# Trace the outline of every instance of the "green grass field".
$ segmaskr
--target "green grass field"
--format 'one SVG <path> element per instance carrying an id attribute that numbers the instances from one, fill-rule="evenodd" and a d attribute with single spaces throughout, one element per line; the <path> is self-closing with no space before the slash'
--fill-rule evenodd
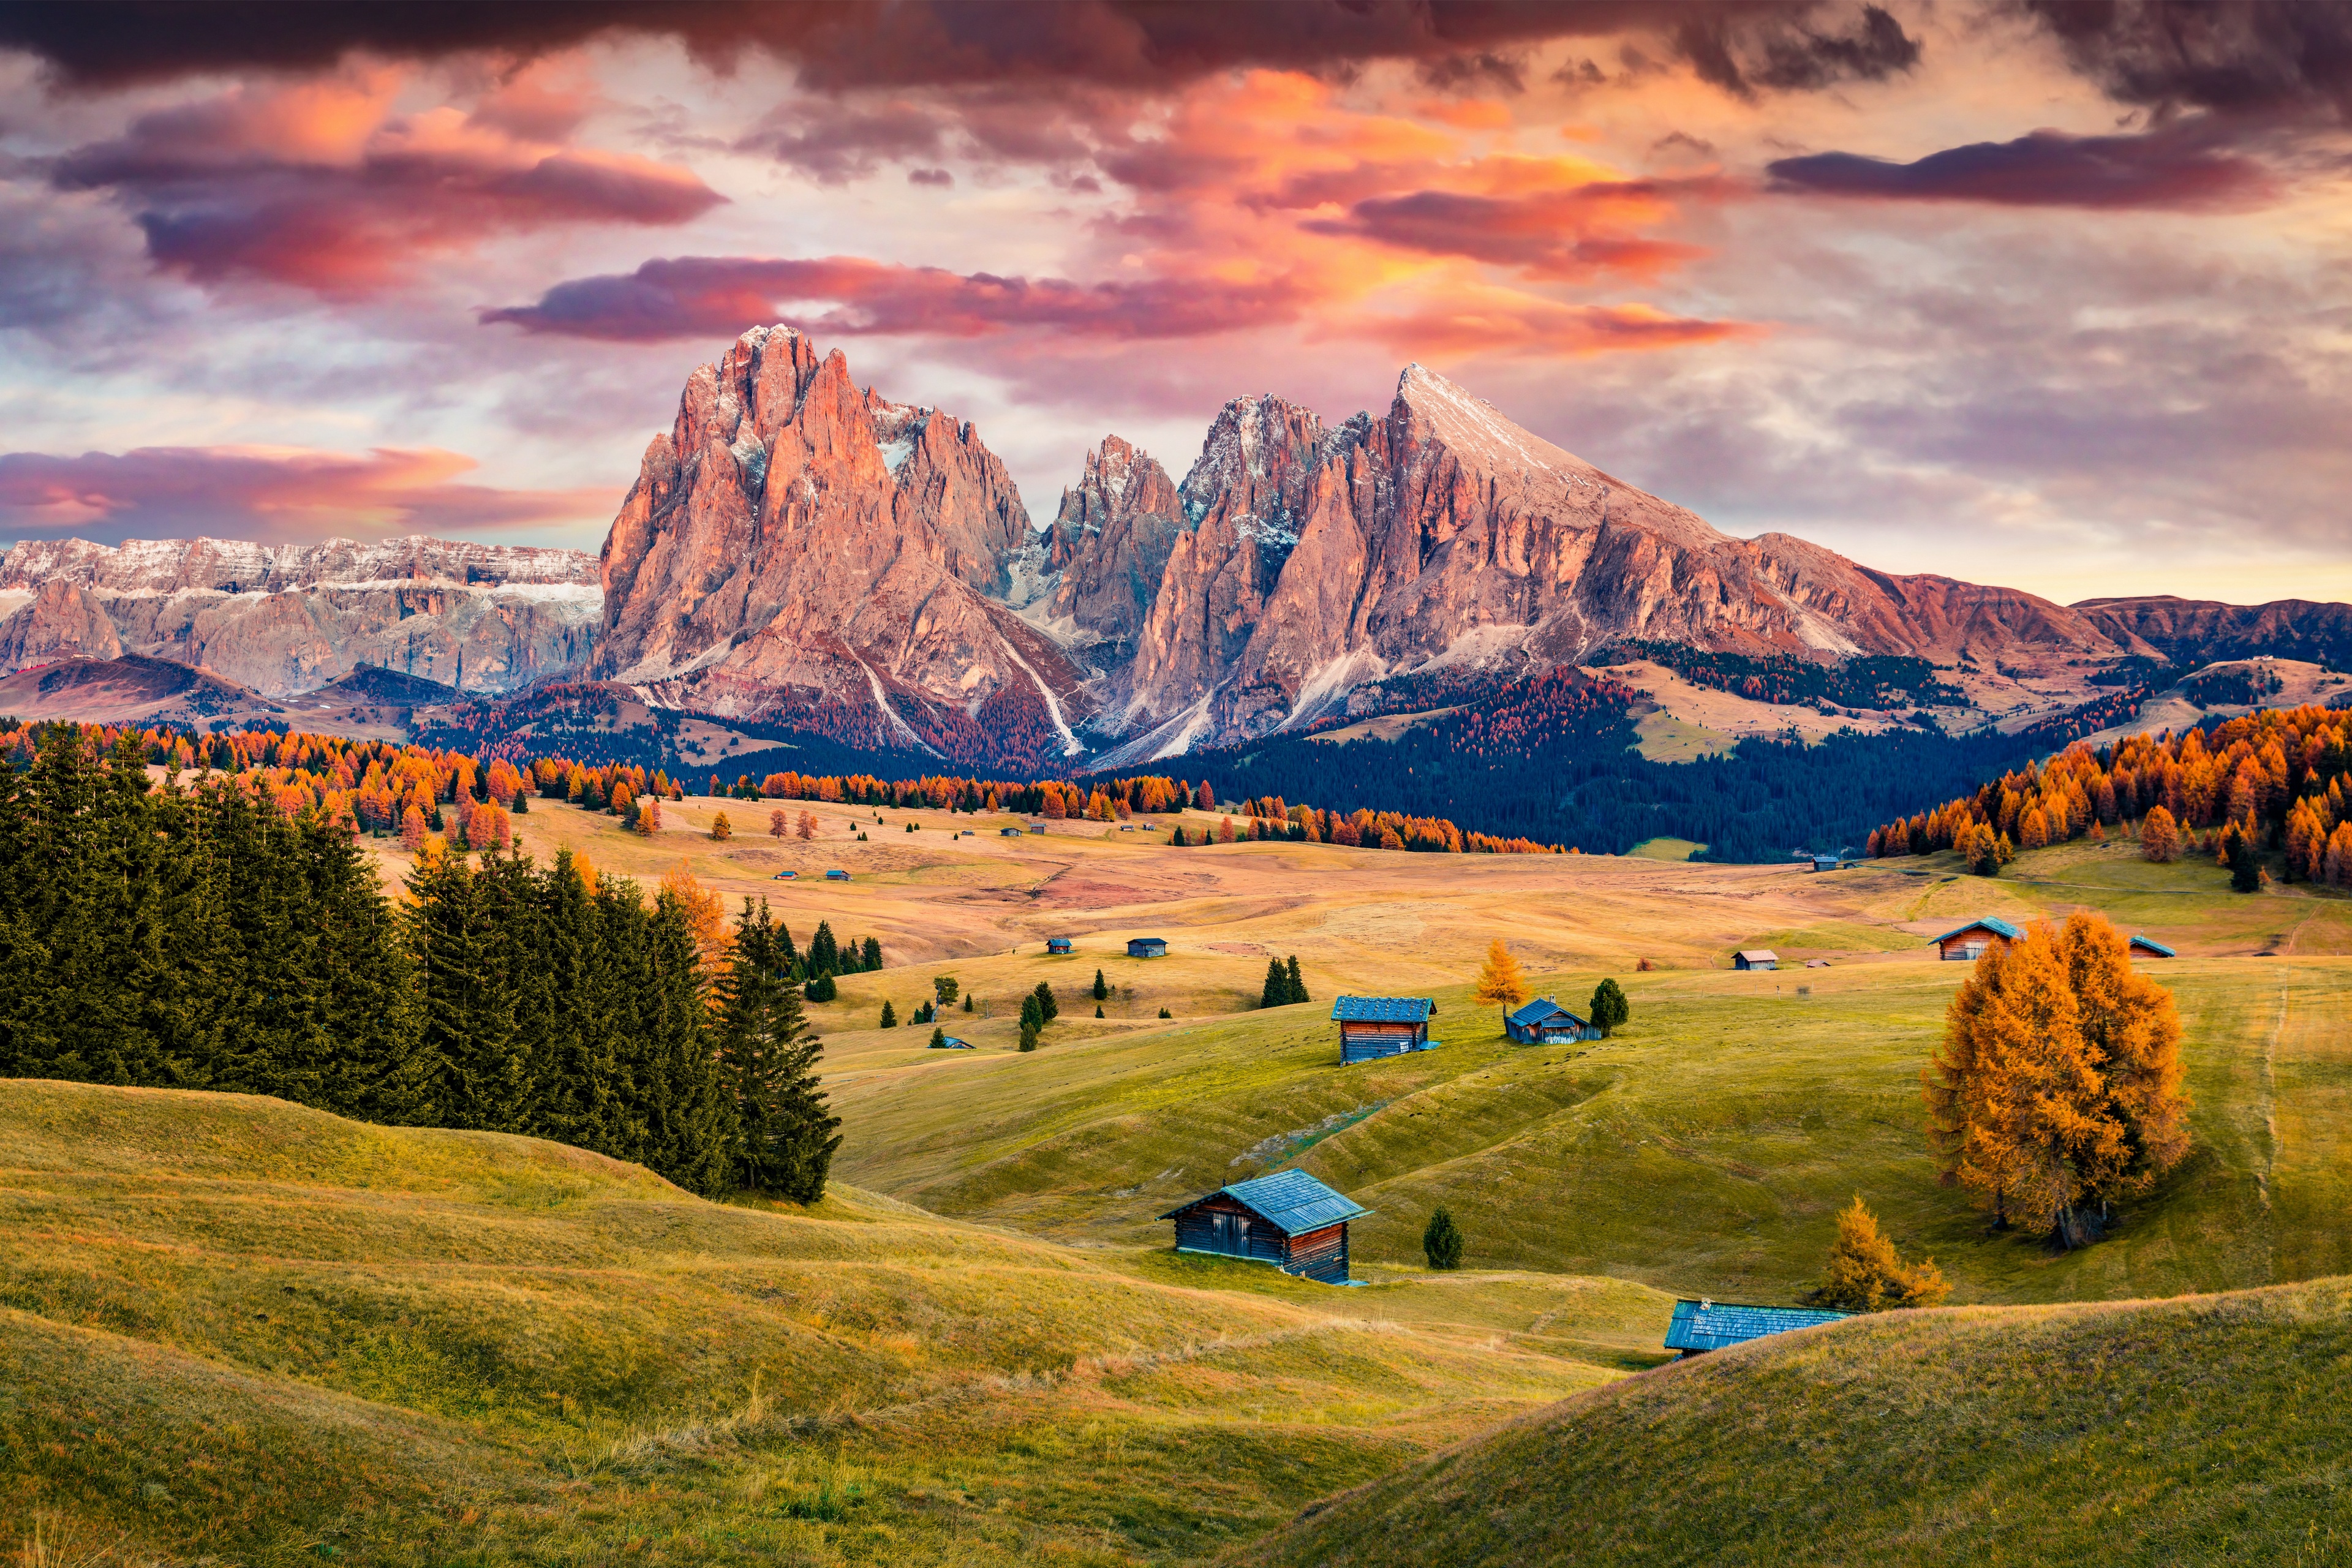
<path id="1" fill-rule="evenodd" d="M 604 1158 L 530 1139 L 365 1127 L 270 1100 L 18 1081 L 1 1084 L 0 1523 L 10 1544 L 64 1542 L 89 1561 L 1131 1563 L 1191 1560 L 1263 1531 L 1311 1499 L 1652 1360 L 1667 1302 L 1635 1285 L 1502 1275 L 1335 1290 L 1245 1264 L 1072 1248 L 940 1219 L 848 1189 L 807 1214 L 709 1204 Z"/>
<path id="2" fill-rule="evenodd" d="M 2259 1564 L 2309 1568 L 2352 1563 L 2352 1494 L 2344 1474 L 2352 1435 L 2352 1285 L 2335 1279 L 2254 1292 L 2103 1306 L 1893 1313 L 1736 1348 L 1597 1390 L 1323 1505 L 1236 1561 L 1275 1568 L 1343 1563 L 1361 1568 L 1593 1563 L 2011 1564 Z"/>

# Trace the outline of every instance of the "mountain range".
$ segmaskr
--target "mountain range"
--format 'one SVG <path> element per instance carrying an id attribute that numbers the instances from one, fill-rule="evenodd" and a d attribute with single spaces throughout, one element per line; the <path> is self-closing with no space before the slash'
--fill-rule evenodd
<path id="1" fill-rule="evenodd" d="M 1516 426 L 1484 400 L 1419 363 L 1404 367 L 1387 411 L 1334 424 L 1272 395 L 1234 399 L 1219 411 L 1181 482 L 1150 455 L 1108 434 L 1042 526 L 971 422 L 856 386 L 846 360 L 789 326 L 756 327 L 688 378 L 671 428 L 654 437 L 599 555 L 423 540 L 274 547 L 218 541 L 21 543 L 0 557 L 0 669 L 130 653 L 180 661 L 274 697 L 316 689 L 365 664 L 494 698 L 558 675 L 627 687 L 637 700 L 842 742 L 1023 771 L 1125 765 L 1443 700 L 1633 643 L 1828 663 L 1872 656 L 1923 660 L 1949 672 L 1960 718 L 2000 719 L 2015 689 L 2045 698 L 2131 660 L 2169 665 L 2271 652 L 2337 662 L 2352 652 L 2352 606 L 2289 601 L 2252 607 L 2157 598 L 2090 600 L 2074 606 L 1943 576 L 1884 574 L 1785 532 L 1739 539 Z"/>

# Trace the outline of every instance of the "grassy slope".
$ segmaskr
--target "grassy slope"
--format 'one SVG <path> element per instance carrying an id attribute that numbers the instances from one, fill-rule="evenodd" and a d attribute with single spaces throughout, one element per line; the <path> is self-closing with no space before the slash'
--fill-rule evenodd
<path id="1" fill-rule="evenodd" d="M 1234 1557 L 1264 1565 L 1672 1563 L 2342 1563 L 2352 1561 L 2352 1283 L 2336 1279 L 2253 1292 L 2098 1306 L 1895 1313 L 1721 1352 L 1593 1392 L 1312 1510 L 1287 1531 Z"/>
<path id="2" fill-rule="evenodd" d="M 2093 1300 L 2248 1287 L 2352 1269 L 2352 1242 L 2334 1218 L 2352 1196 L 2343 1131 L 2352 1111 L 2352 964 L 2337 957 L 2244 957 L 2260 946 L 2337 952 L 2352 900 L 2307 895 L 2234 899 L 2211 866 L 2150 867 L 2122 851 L 2081 846 L 2025 858 L 2000 881 L 1954 877 L 1937 865 L 1794 879 L 1849 900 L 1847 916 L 1756 932 L 1800 956 L 1846 953 L 1832 967 L 1765 975 L 1685 968 L 1617 975 L 1633 1002 L 1634 1022 L 1613 1041 L 1570 1048 L 1515 1048 L 1458 984 L 1436 987 L 1438 1052 L 1342 1070 L 1323 1005 L 1188 1017 L 1160 1028 L 1071 1016 L 1071 985 L 1102 964 L 1116 984 L 1125 961 L 1083 951 L 1075 960 L 966 961 L 966 983 L 1008 991 L 1050 972 L 1066 1006 L 1044 1051 L 1020 1058 L 992 1035 L 980 1052 L 944 1061 L 908 1036 L 853 1027 L 831 1036 L 831 1081 L 847 1121 L 842 1167 L 853 1180 L 937 1210 L 1068 1237 L 1141 1244 L 1161 1235 L 1154 1216 L 1182 1196 L 1276 1164 L 1297 1163 L 1380 1211 L 1356 1229 L 1360 1264 L 1411 1266 L 1429 1207 L 1444 1202 L 1465 1225 L 1475 1265 L 1623 1277 L 1668 1289 L 1783 1300 L 1811 1279 L 1846 1197 L 1864 1192 L 1905 1247 L 1937 1256 L 1966 1301 Z M 1959 966 L 1934 963 L 1917 935 L 1983 909 L 2034 916 L 2095 900 L 2126 924 L 2221 952 L 2150 968 L 2177 993 L 2185 1018 L 2199 1152 L 2098 1248 L 2059 1258 L 2020 1238 L 1991 1236 L 1951 1194 L 1934 1187 L 1920 1141 L 1916 1075 L 1934 1046 Z M 1577 1004 L 1601 971 L 1539 974 L 1538 989 Z M 936 966 L 857 982 L 913 990 Z"/>
<path id="3" fill-rule="evenodd" d="M 495 1135 L 376 1129 L 249 1097 L 16 1082 L 0 1085 L 0 1530 L 16 1542 L 35 1528 L 140 1551 L 266 1562 L 320 1553 L 386 1563 L 542 1561 L 965 1563 L 1180 1561 L 1259 1531 L 1307 1500 L 1641 1363 L 1664 1319 L 1660 1297 L 1613 1282 L 1500 1279 L 1335 1292 L 1243 1265 L 1072 1249 L 949 1222 L 852 1190 L 805 1214 L 705 1204 L 634 1168 L 545 1142 Z"/>

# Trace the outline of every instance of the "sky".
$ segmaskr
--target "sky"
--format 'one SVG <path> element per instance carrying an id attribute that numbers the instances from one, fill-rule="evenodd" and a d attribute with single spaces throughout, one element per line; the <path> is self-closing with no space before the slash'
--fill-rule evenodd
<path id="1" fill-rule="evenodd" d="M 2054 597 L 2352 598 L 2352 5 L 2113 0 L 1512 4 L 1510 0 L 803 4 L 275 5 L 191 1 L 0 8 L 0 539 L 448 537 L 595 549 L 688 374 L 753 323 L 792 321 L 885 395 L 973 420 L 1043 524 L 1105 433 L 1136 441 L 1180 479 L 1226 399 L 1275 392 L 1336 421 L 1386 406 L 1406 362 L 1437 368 L 1539 435 L 1737 534 L 1790 531 L 1879 569 L 2005 584 Z"/>

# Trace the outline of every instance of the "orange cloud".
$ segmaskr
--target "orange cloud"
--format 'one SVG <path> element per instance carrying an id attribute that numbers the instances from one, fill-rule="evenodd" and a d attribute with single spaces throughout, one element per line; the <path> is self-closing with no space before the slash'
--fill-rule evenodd
<path id="1" fill-rule="evenodd" d="M 1580 357 L 1605 353 L 1669 349 L 1761 337 L 1767 330 L 1759 324 L 1675 315 L 1643 304 L 1570 304 L 1515 290 L 1472 287 L 1434 293 L 1400 311 L 1364 314 L 1324 328 L 1317 336 L 1373 339 L 1402 356 L 1458 357 L 1492 353 Z"/>

